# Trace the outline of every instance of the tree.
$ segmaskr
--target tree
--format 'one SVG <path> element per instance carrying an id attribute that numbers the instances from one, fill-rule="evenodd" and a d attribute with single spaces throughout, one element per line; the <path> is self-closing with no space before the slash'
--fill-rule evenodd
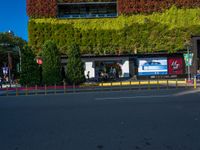
<path id="1" fill-rule="evenodd" d="M 84 69 L 84 65 L 82 61 L 81 60 L 80 49 L 78 45 L 77 44 L 73 44 L 69 46 L 68 53 L 67 67 L 66 72 L 67 80 L 69 84 L 75 84 L 77 85 L 82 83 L 85 82 Z"/>
<path id="2" fill-rule="evenodd" d="M 21 50 L 21 65 L 20 82 L 23 86 L 24 85 L 32 86 L 37 85 L 40 83 L 40 76 L 39 67 L 35 60 L 35 55 L 33 53 L 32 49 L 30 47 L 26 46 L 22 49 Z"/>
<path id="3" fill-rule="evenodd" d="M 20 58 L 20 50 L 22 50 L 25 44 L 26 46 L 27 42 L 21 38 L 14 35 L 15 34 L 11 31 L 7 32 L 4 32 L 0 33 L 0 68 L 5 66 L 10 66 L 10 72 L 11 70 L 12 76 L 13 74 L 15 78 L 18 78 L 19 76 Z M 8 61 L 8 54 L 10 57 L 10 58 Z M 10 65 L 9 65 L 9 61 L 10 59 Z"/>
<path id="4" fill-rule="evenodd" d="M 42 57 L 43 61 L 42 68 L 42 72 L 43 82 L 48 85 L 60 84 L 62 80 L 61 75 L 61 67 L 60 54 L 58 49 L 56 45 L 53 41 L 46 41 L 44 45 L 43 44 L 42 53 Z"/>

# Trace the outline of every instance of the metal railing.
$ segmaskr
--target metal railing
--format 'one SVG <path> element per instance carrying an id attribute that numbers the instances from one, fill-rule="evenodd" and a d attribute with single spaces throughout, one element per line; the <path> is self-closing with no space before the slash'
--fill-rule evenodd
<path id="1" fill-rule="evenodd" d="M 44 95 L 55 94 L 53 95 L 59 94 L 63 94 L 81 92 L 85 92 L 106 91 L 111 91 L 132 90 L 141 90 L 146 89 L 144 90 L 159 89 L 169 89 L 188 88 L 195 89 L 200 86 L 196 79 L 193 79 L 195 80 L 189 82 L 185 79 L 186 80 L 181 80 L 178 79 L 174 80 L 150 80 L 140 81 L 142 80 L 136 81 L 115 82 L 99 83 L 94 83 L 79 85 L 74 85 L 70 86 L 65 83 L 62 85 L 46 86 L 48 85 L 41 86 L 35 85 L 34 87 L 30 87 L 26 86 L 22 87 L 17 86 L 15 87 L 9 88 L 9 86 L 5 88 L 1 88 L 0 91 L 0 96 L 14 96 L 27 95 L 25 96 L 32 95 Z"/>

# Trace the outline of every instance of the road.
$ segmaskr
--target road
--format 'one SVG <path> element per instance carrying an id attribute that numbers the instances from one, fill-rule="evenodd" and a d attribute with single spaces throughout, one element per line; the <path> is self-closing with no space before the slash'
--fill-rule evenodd
<path id="1" fill-rule="evenodd" d="M 0 149 L 3 150 L 200 150 L 200 90 L 191 91 L 184 89 L 174 89 L 172 90 L 151 90 L 107 92 L 73 93 L 64 95 L 62 94 L 58 95 L 36 96 L 0 97 Z"/>

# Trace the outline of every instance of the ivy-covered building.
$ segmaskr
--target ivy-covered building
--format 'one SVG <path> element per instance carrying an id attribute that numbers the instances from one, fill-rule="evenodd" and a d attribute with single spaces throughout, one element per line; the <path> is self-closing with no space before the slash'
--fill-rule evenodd
<path id="1" fill-rule="evenodd" d="M 165 59 L 167 70 L 162 73 L 156 72 L 148 75 L 164 75 L 185 74 L 185 66 L 183 58 L 183 55 L 179 55 L 186 47 L 186 43 L 190 42 L 192 45 L 192 49 L 194 52 L 193 71 L 194 75 L 199 67 L 199 55 L 197 55 L 200 50 L 198 34 L 200 35 L 200 0 L 27 0 L 27 13 L 30 18 L 29 23 L 29 44 L 36 49 L 36 52 L 40 50 L 43 44 L 47 40 L 51 40 L 55 41 L 60 50 L 60 52 L 65 54 L 67 50 L 67 46 L 73 42 L 76 42 L 80 47 L 82 55 L 93 56 L 86 60 L 93 63 L 89 66 L 92 67 L 93 77 L 95 77 L 99 69 L 96 65 L 103 66 L 105 65 L 99 61 L 95 62 L 95 56 L 101 57 L 101 61 L 103 61 L 105 56 L 105 61 L 107 61 L 107 66 L 114 67 L 118 64 L 120 64 L 130 71 L 122 73 L 121 77 L 127 77 L 130 75 L 139 75 L 139 68 L 140 64 L 137 58 L 144 56 L 147 58 L 146 62 L 153 62 L 157 61 L 162 64 L 157 57 L 154 61 L 154 56 L 162 53 L 164 55 L 160 55 L 161 59 Z M 178 73 L 177 70 L 170 72 L 169 67 L 174 65 L 169 63 L 171 58 L 175 60 L 171 62 L 178 63 L 177 59 L 181 58 L 179 66 L 182 66 L 182 71 Z M 127 58 L 119 61 L 119 57 L 118 57 L 114 63 L 110 62 L 110 59 L 114 61 L 116 55 L 125 56 Z M 127 65 L 123 64 L 124 61 Z M 111 58 L 107 56 L 112 56 Z"/>

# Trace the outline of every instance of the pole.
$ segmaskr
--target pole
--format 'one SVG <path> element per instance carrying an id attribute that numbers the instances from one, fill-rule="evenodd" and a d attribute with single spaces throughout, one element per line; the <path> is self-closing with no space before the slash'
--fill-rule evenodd
<path id="1" fill-rule="evenodd" d="M 198 88 L 197 87 L 196 76 L 194 79 L 194 89 Z"/>
<path id="2" fill-rule="evenodd" d="M 10 52 L 8 52 L 8 67 L 9 73 L 8 71 L 9 75 L 9 80 L 8 78 L 10 86 L 11 89 L 11 67 L 12 63 L 11 65 L 11 59 Z"/>
<path id="3" fill-rule="evenodd" d="M 190 81 L 190 64 L 189 66 L 190 60 L 189 51 L 189 47 L 187 47 L 187 51 L 188 59 L 188 81 Z"/>
<path id="4" fill-rule="evenodd" d="M 19 55 L 20 62 L 19 63 L 19 72 L 21 72 L 21 51 L 19 46 L 17 46 L 18 51 Z"/>

